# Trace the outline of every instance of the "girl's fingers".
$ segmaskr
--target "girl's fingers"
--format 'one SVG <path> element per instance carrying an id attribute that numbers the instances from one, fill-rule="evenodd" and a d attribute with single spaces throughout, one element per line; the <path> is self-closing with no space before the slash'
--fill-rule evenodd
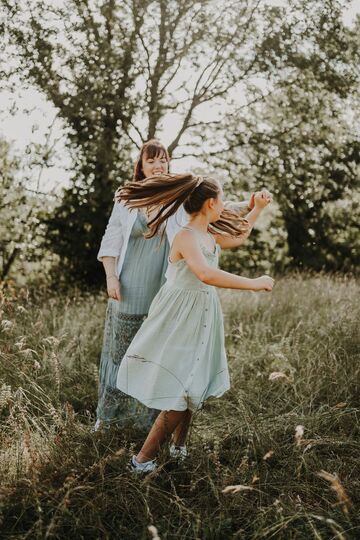
<path id="1" fill-rule="evenodd" d="M 249 203 L 249 208 L 252 209 L 254 208 L 255 192 L 252 192 L 250 196 Z"/>

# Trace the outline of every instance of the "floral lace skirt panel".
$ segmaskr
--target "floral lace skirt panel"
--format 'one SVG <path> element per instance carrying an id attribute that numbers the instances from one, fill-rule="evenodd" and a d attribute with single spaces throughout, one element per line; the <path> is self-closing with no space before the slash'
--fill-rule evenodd
<path id="1" fill-rule="evenodd" d="M 132 340 L 139 329 L 146 316 L 142 315 L 122 313 L 119 310 L 119 302 L 109 299 L 106 314 L 103 344 L 100 362 L 98 406 L 97 407 L 97 418 L 103 422 L 120 426 L 124 425 L 129 422 L 139 428 L 149 428 L 153 423 L 159 411 L 147 407 L 134 398 L 116 388 L 116 383 L 119 366 Z"/>

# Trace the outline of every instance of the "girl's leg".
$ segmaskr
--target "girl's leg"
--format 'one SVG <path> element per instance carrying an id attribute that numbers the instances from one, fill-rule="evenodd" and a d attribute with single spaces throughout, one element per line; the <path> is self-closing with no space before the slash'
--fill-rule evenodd
<path id="1" fill-rule="evenodd" d="M 177 427 L 185 418 L 187 411 L 162 411 L 158 416 L 155 421 L 140 451 L 136 457 L 136 460 L 141 463 L 154 459 L 161 446 L 170 436 Z"/>
<path id="2" fill-rule="evenodd" d="M 183 419 L 178 425 L 175 429 L 172 435 L 172 441 L 175 445 L 176 446 L 181 446 L 185 445 L 187 435 L 192 417 L 192 413 L 189 409 L 184 412 L 187 414 L 185 414 Z"/>

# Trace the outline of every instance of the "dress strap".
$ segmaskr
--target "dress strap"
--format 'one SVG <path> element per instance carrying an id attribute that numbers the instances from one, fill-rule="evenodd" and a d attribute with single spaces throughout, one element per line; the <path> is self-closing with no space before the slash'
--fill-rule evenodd
<path id="1" fill-rule="evenodd" d="M 200 243 L 207 249 L 209 249 L 204 246 L 202 241 L 201 240 L 201 235 L 200 231 L 197 231 L 197 230 L 187 226 L 184 226 L 181 228 L 192 231 L 198 235 L 200 239 Z M 211 238 L 214 246 L 214 249 L 215 251 L 217 246 L 216 241 L 213 236 L 208 230 L 207 233 Z"/>

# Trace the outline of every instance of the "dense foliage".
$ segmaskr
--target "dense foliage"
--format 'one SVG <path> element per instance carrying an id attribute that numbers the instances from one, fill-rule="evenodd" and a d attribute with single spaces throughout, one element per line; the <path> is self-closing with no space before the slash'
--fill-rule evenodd
<path id="1" fill-rule="evenodd" d="M 203 165 L 202 170 L 213 168 L 234 180 L 228 192 L 237 199 L 244 190 L 254 190 L 264 185 L 274 192 L 276 205 L 249 242 L 249 256 L 230 254 L 222 260 L 227 269 L 252 268 L 280 271 L 295 267 L 317 270 L 354 271 L 359 264 L 359 240 L 358 236 L 360 167 L 359 114 L 359 19 L 351 29 L 343 24 L 343 14 L 350 3 L 346 0 L 331 0 L 320 4 L 314 0 L 292 0 L 282 7 L 272 7 L 256 0 L 224 2 L 220 17 L 216 1 L 110 0 L 63 0 L 54 4 L 38 0 L 23 4 L 0 0 L 4 15 L 1 26 L 5 46 L 0 58 L 5 84 L 10 88 L 18 83 L 32 85 L 55 107 L 63 123 L 68 148 L 72 157 L 72 183 L 63 193 L 62 200 L 41 215 L 41 222 L 46 225 L 45 248 L 61 261 L 57 275 L 67 282 L 85 282 L 88 286 L 103 283 L 103 272 L 95 257 L 110 213 L 115 188 L 131 177 L 135 148 L 150 137 L 161 136 L 163 125 L 171 126 L 173 137 L 169 145 L 170 154 L 175 158 L 195 154 Z M 204 110 L 211 111 L 211 118 L 207 119 Z"/>

